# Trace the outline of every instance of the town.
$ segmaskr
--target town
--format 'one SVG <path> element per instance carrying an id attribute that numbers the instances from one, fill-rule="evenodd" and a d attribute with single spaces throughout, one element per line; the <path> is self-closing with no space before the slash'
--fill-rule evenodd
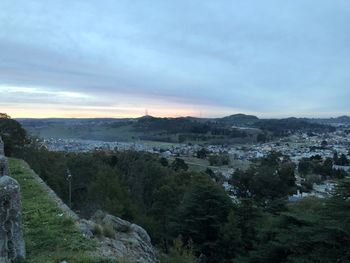
<path id="1" fill-rule="evenodd" d="M 229 145 L 206 145 L 191 143 L 167 143 L 147 141 L 123 142 L 110 142 L 90 140 L 74 139 L 58 139 L 52 138 L 40 140 L 41 145 L 50 151 L 73 152 L 89 152 L 100 151 L 104 152 L 119 151 L 138 151 L 156 154 L 168 159 L 181 158 L 192 168 L 196 170 L 203 171 L 210 168 L 217 176 L 221 178 L 220 182 L 233 199 L 234 197 L 234 186 L 230 185 L 229 180 L 236 169 L 244 169 L 248 168 L 251 161 L 257 158 L 261 158 L 272 152 L 279 152 L 284 156 L 288 156 L 295 165 L 296 169 L 296 182 L 299 187 L 303 179 L 299 176 L 298 169 L 299 161 L 304 158 L 311 158 L 317 156 L 323 160 L 337 156 L 345 156 L 346 160 L 350 158 L 350 137 L 349 135 L 350 125 L 343 125 L 337 127 L 336 131 L 324 133 L 308 133 L 298 132 L 282 138 L 264 143 Z M 307 193 L 298 190 L 296 194 L 290 196 L 289 200 L 294 201 L 304 197 L 312 195 L 323 198 L 330 195 L 335 185 L 334 180 L 322 180 L 317 183 L 313 183 L 312 190 Z M 333 163 L 333 168 L 350 174 L 350 162 L 344 161 L 347 163 L 337 164 Z M 221 159 L 228 159 L 222 162 L 214 160 Z"/>

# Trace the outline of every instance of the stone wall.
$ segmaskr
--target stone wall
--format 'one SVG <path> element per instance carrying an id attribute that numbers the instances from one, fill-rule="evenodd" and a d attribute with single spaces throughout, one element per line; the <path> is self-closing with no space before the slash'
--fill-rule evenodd
<path id="1" fill-rule="evenodd" d="M 4 148 L 4 144 L 0 135 L 0 156 L 4 156 L 5 155 Z"/>
<path id="2" fill-rule="evenodd" d="M 9 170 L 8 161 L 4 155 L 4 146 L 0 136 L 0 263 L 11 263 L 25 258 L 25 245 L 23 237 L 22 226 L 21 200 L 20 187 L 17 181 L 10 177 Z"/>

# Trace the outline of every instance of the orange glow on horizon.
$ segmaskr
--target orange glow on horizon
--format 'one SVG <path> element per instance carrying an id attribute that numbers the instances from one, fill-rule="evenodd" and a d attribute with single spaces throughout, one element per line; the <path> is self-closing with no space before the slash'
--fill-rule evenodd
<path id="1" fill-rule="evenodd" d="M 90 107 L 62 108 L 52 108 L 40 106 L 32 107 L 13 107 L 9 107 L 1 108 L 0 111 L 8 114 L 13 118 L 135 118 L 140 117 L 145 115 L 145 108 L 124 108 L 104 107 L 88 108 Z M 152 116 L 159 117 L 169 117 L 192 116 L 199 117 L 200 113 L 199 111 L 190 108 L 186 108 L 182 107 L 181 109 L 175 109 L 173 108 L 169 109 L 157 108 L 153 109 L 148 107 L 148 114 Z"/>

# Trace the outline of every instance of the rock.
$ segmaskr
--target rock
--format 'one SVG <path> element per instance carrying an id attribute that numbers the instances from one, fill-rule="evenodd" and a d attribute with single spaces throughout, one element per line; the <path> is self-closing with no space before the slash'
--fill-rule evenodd
<path id="1" fill-rule="evenodd" d="M 8 161 L 6 157 L 2 155 L 0 155 L 0 177 L 3 176 L 8 176 L 9 174 L 9 170 Z"/>
<path id="2" fill-rule="evenodd" d="M 85 219 L 81 219 L 79 225 L 80 230 L 85 237 L 89 238 L 93 238 L 94 234 L 93 235 L 94 223 Z"/>
<path id="3" fill-rule="evenodd" d="M 106 214 L 99 210 L 99 211 L 96 212 L 92 218 L 93 221 L 101 223 L 105 225 L 113 226 L 113 229 L 118 232 L 122 232 L 126 233 L 130 231 L 131 227 L 131 223 L 120 218 L 107 214 Z"/>
<path id="4" fill-rule="evenodd" d="M 14 179 L 8 176 L 2 176 L 0 179 L 0 263 L 5 262 L 4 263 L 17 261 L 25 258 L 25 245 L 23 237 L 22 228 L 21 201 L 20 192 L 20 188 L 18 182 Z"/>
<path id="5" fill-rule="evenodd" d="M 92 220 L 81 220 L 80 224 L 84 226 L 79 227 L 83 229 L 83 233 L 93 233 L 96 226 L 97 225 L 101 226 L 102 230 L 102 235 L 95 235 L 95 238 L 98 238 L 102 245 L 101 248 L 101 254 L 110 257 L 117 256 L 130 263 L 155 263 L 159 262 L 157 250 L 151 245 L 151 240 L 148 234 L 142 227 L 101 211 L 97 211 L 91 219 Z M 113 237 L 108 237 L 104 236 L 103 231 L 106 227 L 111 230 L 115 231 Z"/>
<path id="6" fill-rule="evenodd" d="M 20 187 L 17 181 L 9 176 L 9 170 L 8 161 L 4 155 L 4 146 L 0 136 L 0 263 L 10 263 L 19 261 L 25 258 L 25 246 L 22 229 L 22 219 L 21 202 Z"/>
<path id="7" fill-rule="evenodd" d="M 0 135 L 0 156 L 4 156 L 5 155 L 4 148 L 4 144 L 2 140 L 2 138 Z"/>

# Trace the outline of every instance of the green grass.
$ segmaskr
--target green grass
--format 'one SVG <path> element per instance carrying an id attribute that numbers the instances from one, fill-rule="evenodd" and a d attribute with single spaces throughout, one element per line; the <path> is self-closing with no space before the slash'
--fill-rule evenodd
<path id="1" fill-rule="evenodd" d="M 80 232 L 72 219 L 65 215 L 62 215 L 62 211 L 58 209 L 56 204 L 46 193 L 38 182 L 34 178 L 32 172 L 23 166 L 23 161 L 15 159 L 10 159 L 10 168 L 12 177 L 18 181 L 21 187 L 23 214 L 24 235 L 26 244 L 27 258 L 25 262 L 42 263 L 60 262 L 67 259 L 67 262 L 84 262 L 88 263 L 99 262 L 117 262 L 106 259 L 99 258 L 96 254 L 97 247 L 97 243 L 84 237 Z"/>
<path id="2" fill-rule="evenodd" d="M 131 125 L 127 125 L 118 127 L 111 127 L 100 125 L 95 126 L 91 125 L 72 126 L 56 124 L 37 129 L 30 127 L 26 129 L 33 135 L 43 138 L 71 139 L 88 139 L 92 140 L 113 141 L 133 141 L 135 136 L 137 139 L 142 133 L 134 131 Z"/>

